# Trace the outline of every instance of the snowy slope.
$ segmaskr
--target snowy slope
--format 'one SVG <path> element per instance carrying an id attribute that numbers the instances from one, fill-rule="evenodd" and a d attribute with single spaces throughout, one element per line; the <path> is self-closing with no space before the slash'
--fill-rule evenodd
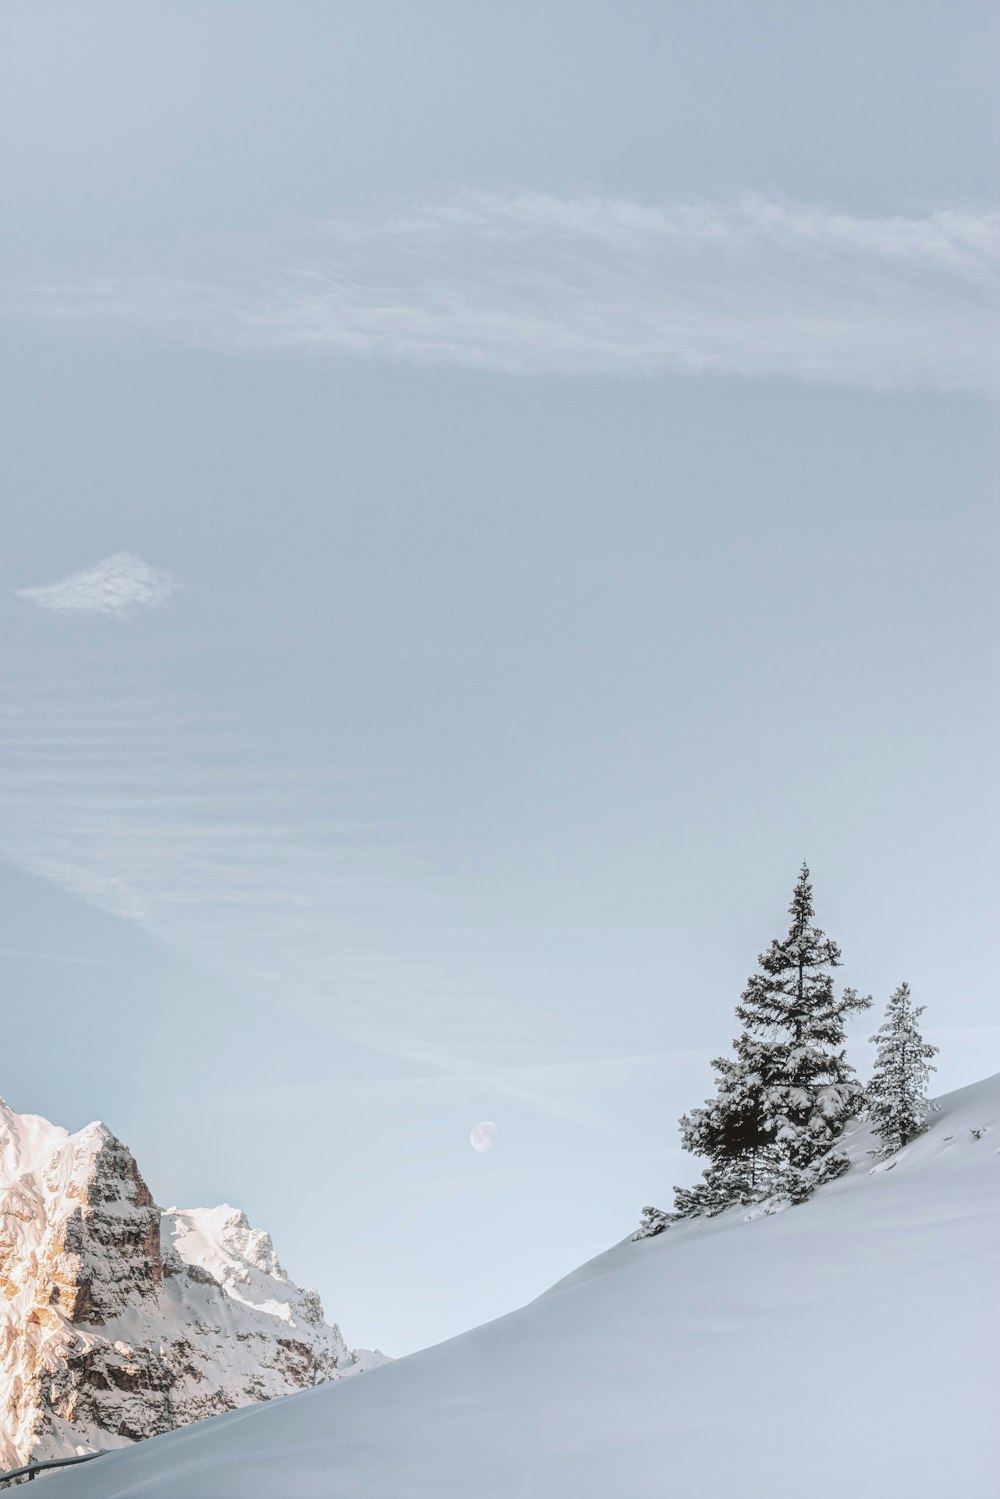
<path id="1" fill-rule="evenodd" d="M 945 1097 L 927 1132 L 891 1162 L 872 1164 L 868 1130 L 857 1128 L 850 1142 L 855 1168 L 802 1206 L 747 1222 L 739 1212 L 676 1226 L 656 1238 L 619 1244 L 518 1312 L 367 1375 L 200 1423 L 48 1479 L 47 1495 L 92 1499 L 307 1499 L 721 1499 L 994 1499 L 1000 1488 L 1000 1448 L 990 1431 L 1000 1411 L 1000 1082 L 1000 1076 Z"/>
<path id="2" fill-rule="evenodd" d="M 252 1228 L 243 1213 L 231 1207 L 160 1211 L 129 1150 L 98 1122 L 73 1134 L 38 1117 L 18 1115 L 0 1100 L 0 1470 L 27 1460 L 123 1445 L 198 1419 L 362 1370 L 384 1361 L 381 1355 L 347 1349 L 338 1327 L 326 1324 L 318 1295 L 297 1286 L 286 1276 L 267 1233 Z"/>

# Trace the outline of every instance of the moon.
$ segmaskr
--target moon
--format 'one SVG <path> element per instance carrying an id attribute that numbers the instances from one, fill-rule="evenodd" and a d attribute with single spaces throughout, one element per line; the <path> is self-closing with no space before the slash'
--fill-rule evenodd
<path id="1" fill-rule="evenodd" d="M 470 1132 L 470 1142 L 474 1150 L 479 1153 L 484 1153 L 493 1149 L 498 1128 L 495 1122 L 487 1120 L 477 1123 Z"/>

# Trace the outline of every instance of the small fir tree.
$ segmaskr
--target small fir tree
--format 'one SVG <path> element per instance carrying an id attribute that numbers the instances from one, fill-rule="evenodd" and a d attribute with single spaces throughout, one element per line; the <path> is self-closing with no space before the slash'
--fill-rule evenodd
<path id="1" fill-rule="evenodd" d="M 631 1236 L 632 1241 L 638 1241 L 647 1237 L 655 1236 L 667 1229 L 673 1220 L 673 1215 L 653 1206 L 645 1206 L 642 1210 L 639 1227 Z"/>
<path id="2" fill-rule="evenodd" d="M 929 1106 L 926 1092 L 930 1073 L 936 1070 L 929 1059 L 938 1053 L 938 1048 L 924 1041 L 918 1026 L 919 1017 L 924 1013 L 925 1006 L 914 1006 L 909 986 L 905 981 L 895 990 L 888 1003 L 882 1025 L 871 1039 L 877 1049 L 873 1076 L 867 1090 L 868 1111 L 886 1154 L 898 1150 L 923 1130 Z"/>
<path id="3" fill-rule="evenodd" d="M 804 864 L 792 895 L 790 932 L 759 957 L 759 971 L 750 978 L 735 1012 L 744 1029 L 734 1042 L 734 1057 L 715 1059 L 716 1096 L 681 1119 L 683 1147 L 710 1159 L 701 1185 L 677 1191 L 676 1209 L 684 1214 L 719 1211 L 736 1202 L 759 1201 L 778 1192 L 799 1203 L 818 1185 L 847 1169 L 846 1156 L 833 1150 L 848 1120 L 860 1110 L 865 1095 L 845 1057 L 846 1016 L 871 1004 L 850 988 L 837 998 L 831 971 L 841 963 L 840 948 L 812 923 L 814 911 L 809 871 Z"/>

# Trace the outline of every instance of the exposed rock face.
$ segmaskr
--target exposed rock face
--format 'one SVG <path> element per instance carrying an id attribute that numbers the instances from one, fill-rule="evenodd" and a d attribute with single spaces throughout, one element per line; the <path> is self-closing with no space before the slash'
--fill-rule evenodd
<path id="1" fill-rule="evenodd" d="M 338 1327 L 326 1323 L 318 1295 L 288 1281 L 267 1234 L 251 1227 L 242 1211 L 229 1207 L 162 1211 L 155 1203 L 129 1150 L 100 1123 L 71 1134 L 37 1117 L 16 1115 L 0 1099 L 0 1471 L 28 1460 L 127 1444 L 203 1417 L 330 1380 L 384 1362 L 382 1354 L 347 1349 Z"/>

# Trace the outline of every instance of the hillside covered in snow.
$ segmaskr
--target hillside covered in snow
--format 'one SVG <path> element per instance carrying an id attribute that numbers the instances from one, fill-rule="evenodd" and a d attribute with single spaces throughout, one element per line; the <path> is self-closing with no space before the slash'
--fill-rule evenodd
<path id="1" fill-rule="evenodd" d="M 207 1416 L 308 1387 L 383 1362 L 382 1355 L 348 1350 L 338 1327 L 326 1324 L 319 1297 L 288 1280 L 267 1233 L 251 1227 L 242 1211 L 231 1207 L 161 1210 L 154 1201 L 129 1150 L 105 1126 L 96 1122 L 73 1134 L 37 1116 L 18 1115 L 0 1100 L 0 1470 L 37 1458 L 118 1447 Z"/>
<path id="2" fill-rule="evenodd" d="M 655 1238 L 618 1244 L 518 1312 L 357 1379 L 215 1418 L 51 1477 L 46 1493 L 78 1499 L 318 1499 L 718 1499 L 995 1499 L 1000 1306 L 1000 1075 L 942 1098 L 926 1132 L 892 1158 L 873 1159 L 871 1131 L 856 1126 L 847 1140 L 853 1169 L 798 1207 L 754 1217 L 737 1208 L 713 1218 L 680 1221 Z"/>

